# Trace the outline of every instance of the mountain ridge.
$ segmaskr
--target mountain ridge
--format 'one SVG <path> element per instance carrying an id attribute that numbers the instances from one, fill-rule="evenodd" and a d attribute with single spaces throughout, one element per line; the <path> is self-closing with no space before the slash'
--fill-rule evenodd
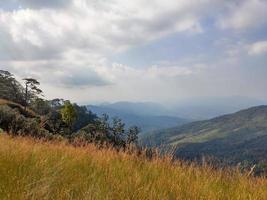
<path id="1" fill-rule="evenodd" d="M 224 159 L 229 160 L 234 163 L 240 162 L 246 160 L 250 162 L 254 162 L 267 161 L 267 105 L 261 105 L 242 110 L 234 113 L 221 116 L 208 120 L 199 121 L 190 123 L 175 127 L 154 132 L 144 138 L 143 141 L 146 145 L 153 146 L 176 147 L 176 151 L 175 153 L 177 157 L 188 159 L 194 159 L 199 158 L 204 155 L 214 156 L 220 159 Z"/>
<path id="2" fill-rule="evenodd" d="M 190 120 L 172 116 L 160 115 L 155 115 L 149 114 L 151 115 L 145 114 L 141 115 L 131 111 L 130 109 L 128 110 L 123 109 L 121 110 L 117 108 L 104 106 L 100 106 L 88 105 L 86 109 L 90 110 L 100 116 L 104 114 L 108 114 L 111 118 L 114 117 L 118 117 L 122 119 L 125 123 L 127 127 L 135 125 L 141 128 L 142 132 L 143 133 L 154 130 L 171 127 L 174 126 L 189 122 Z"/>

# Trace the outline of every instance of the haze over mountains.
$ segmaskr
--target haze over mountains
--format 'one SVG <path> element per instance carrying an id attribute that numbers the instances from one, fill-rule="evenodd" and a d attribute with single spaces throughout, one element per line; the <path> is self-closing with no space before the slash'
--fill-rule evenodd
<path id="1" fill-rule="evenodd" d="M 123 120 L 127 127 L 135 125 L 141 128 L 141 131 L 144 132 L 161 129 L 163 128 L 167 128 L 183 124 L 190 121 L 190 120 L 174 116 L 163 115 L 168 113 L 167 111 L 162 105 L 154 103 L 140 103 L 122 102 L 118 102 L 112 104 L 92 105 L 87 106 L 88 109 L 100 116 L 104 114 L 108 114 L 111 118 L 115 117 L 119 117 Z"/>
<path id="2" fill-rule="evenodd" d="M 93 112 L 100 116 L 107 113 L 111 117 L 117 117 L 121 118 L 125 122 L 127 126 L 138 125 L 142 130 L 142 132 L 147 132 L 155 130 L 177 126 L 186 123 L 198 120 L 207 119 L 221 115 L 233 112 L 253 106 L 263 104 L 264 102 L 259 100 L 243 97 L 211 97 L 192 99 L 185 101 L 178 102 L 169 106 L 157 103 L 151 102 L 130 102 L 124 101 L 112 103 L 104 103 L 96 105 L 88 105 L 87 108 Z"/>
<path id="3" fill-rule="evenodd" d="M 255 106 L 267 104 L 267 101 L 252 98 L 239 96 L 229 96 L 227 97 L 201 97 L 193 98 L 181 101 L 175 104 L 169 109 L 169 113 L 173 115 L 179 115 L 180 117 L 193 119 L 197 120 L 201 120 L 213 118 L 222 115 L 231 113 L 236 112 L 240 110 Z"/>

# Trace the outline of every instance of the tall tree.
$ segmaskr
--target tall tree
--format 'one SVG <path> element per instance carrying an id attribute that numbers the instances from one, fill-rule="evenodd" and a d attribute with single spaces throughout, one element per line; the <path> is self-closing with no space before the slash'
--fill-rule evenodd
<path id="1" fill-rule="evenodd" d="M 73 104 L 74 107 L 77 113 L 77 120 L 75 122 L 73 127 L 74 131 L 77 131 L 82 128 L 86 126 L 91 123 L 94 123 L 97 118 L 97 116 L 90 111 L 87 110 L 86 106 L 80 106 L 76 104 Z"/>
<path id="2" fill-rule="evenodd" d="M 35 101 L 31 103 L 31 109 L 33 110 L 40 115 L 45 115 L 49 113 L 51 111 L 50 102 L 41 98 L 36 98 L 36 100 Z"/>
<path id="3" fill-rule="evenodd" d="M 52 108 L 57 109 L 63 106 L 64 104 L 64 99 L 56 98 L 51 100 L 50 99 L 50 104 Z"/>
<path id="4" fill-rule="evenodd" d="M 23 79 L 25 82 L 25 107 L 31 103 L 31 101 L 36 99 L 41 93 L 42 95 L 42 91 L 38 86 L 40 85 L 40 81 L 39 83 L 36 79 L 30 78 L 27 78 Z"/>
<path id="5" fill-rule="evenodd" d="M 77 111 L 76 111 L 74 106 L 69 102 L 71 101 L 65 101 L 64 107 L 61 110 L 62 120 L 69 126 L 70 130 L 72 130 L 75 120 L 76 122 L 77 116 Z"/>
<path id="6" fill-rule="evenodd" d="M 138 142 L 138 134 L 140 133 L 140 129 L 136 126 L 131 126 L 133 127 L 130 127 L 127 133 L 127 137 L 126 142 L 128 144 L 137 144 Z"/>
<path id="7" fill-rule="evenodd" d="M 18 82 L 10 72 L 2 70 L 0 70 L 0 98 L 6 99 L 9 100 L 22 104 L 24 100 L 23 97 L 23 89 L 22 85 Z"/>
<path id="8" fill-rule="evenodd" d="M 113 121 L 111 129 L 112 138 L 115 145 L 123 145 L 124 141 L 123 139 L 124 135 L 125 129 L 124 130 L 125 125 L 120 118 L 115 117 L 114 119 L 113 117 Z"/>

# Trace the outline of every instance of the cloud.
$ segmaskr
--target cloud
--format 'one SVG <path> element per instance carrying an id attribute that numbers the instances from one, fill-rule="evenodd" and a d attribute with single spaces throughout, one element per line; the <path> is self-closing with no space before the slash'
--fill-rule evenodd
<path id="1" fill-rule="evenodd" d="M 62 9 L 55 9 L 56 5 L 61 5 L 63 1 L 58 0 L 54 1 L 28 0 L 18 1 L 26 7 L 11 11 L 0 10 L 0 38 L 5 44 L 1 46 L 0 51 L 2 59 L 19 60 L 46 59 L 58 57 L 70 50 L 75 49 L 82 51 L 92 51 L 101 54 L 108 54 L 128 49 L 132 47 L 144 44 L 174 33 L 185 32 L 199 33 L 203 31 L 200 21 L 203 13 L 209 6 L 215 4 L 210 0 L 205 0 L 194 3 L 186 0 L 174 1 L 169 0 L 165 1 L 160 0 L 145 2 L 141 0 L 137 0 L 130 3 L 123 0 L 101 1 L 73 0 L 69 2 L 67 7 L 62 7 Z M 38 7 L 43 9 L 34 9 Z"/>
<path id="2" fill-rule="evenodd" d="M 70 71 L 59 74 L 56 76 L 57 82 L 59 86 L 71 88 L 78 88 L 76 87 L 83 88 L 95 86 L 105 86 L 111 84 L 111 83 L 106 80 L 105 80 L 98 75 L 94 70 L 86 69 L 88 70 L 84 73 L 80 73 L 76 71 Z"/>
<path id="3" fill-rule="evenodd" d="M 108 79 L 113 80 L 136 81 L 137 79 L 141 79 L 150 80 L 155 79 L 155 80 L 168 78 L 175 78 L 179 77 L 186 76 L 197 73 L 202 69 L 203 69 L 203 65 L 200 64 L 192 66 L 186 66 L 160 65 L 162 66 L 155 65 L 147 67 L 141 68 L 135 68 L 125 65 L 117 63 L 113 63 L 111 67 L 104 67 L 96 69 L 97 71 Z"/>
<path id="4" fill-rule="evenodd" d="M 230 87 L 226 88 L 225 83 L 229 83 L 228 78 L 236 67 L 229 58 L 235 57 L 238 61 L 241 56 L 249 54 L 254 55 L 265 51 L 265 46 L 255 44 L 248 48 L 247 43 L 238 40 L 233 36 L 235 32 L 224 32 L 214 27 L 214 23 L 226 30 L 231 29 L 248 31 L 265 24 L 266 14 L 266 1 L 254 0 L 234 1 L 218 0 L 203 0 L 199 1 L 189 0 L 136 0 L 132 1 L 118 0 L 20 0 L 3 0 L 0 4 L 0 66 L 6 68 L 20 77 L 30 76 L 40 79 L 50 97 L 60 96 L 73 99 L 77 101 L 82 98 L 87 99 L 143 99 L 149 100 L 177 98 L 177 96 L 217 92 L 213 83 L 217 81 L 220 88 L 232 89 L 236 77 L 232 77 Z M 143 61 L 145 67 L 138 66 L 132 67 L 131 61 L 123 63 L 117 55 L 126 54 L 132 49 L 140 50 L 140 55 L 135 58 Z M 142 55 L 142 46 L 157 44 L 152 48 L 158 48 L 166 54 L 170 53 L 171 60 L 167 55 L 157 58 L 153 52 L 149 52 L 150 56 Z M 218 49 L 209 45 L 215 37 L 222 37 L 223 34 L 230 39 L 228 43 L 218 47 Z M 191 58 L 186 62 L 181 62 L 181 58 L 181 53 L 186 58 Z M 158 59 L 168 60 L 168 63 L 158 63 Z M 198 53 L 204 54 L 203 58 L 195 58 Z M 178 36 L 183 42 L 174 40 Z M 178 50 L 173 46 L 179 46 L 180 50 Z M 191 44 L 186 43 L 192 39 Z M 112 60 L 117 56 L 118 60 Z"/>
<path id="5" fill-rule="evenodd" d="M 121 68 L 106 60 L 108 56 L 127 49 L 153 41 L 173 33 L 186 32 L 199 33 L 203 31 L 200 23 L 200 19 L 199 15 L 211 1 L 205 0 L 195 4 L 186 0 L 174 1 L 169 0 L 165 1 L 160 0 L 147 2 L 140 0 L 129 2 L 123 0 L 101 1 L 77 0 L 66 1 L 60 0 L 51 1 L 31 0 L 23 0 L 21 1 L 13 0 L 12 3 L 17 4 L 18 8 L 11 11 L 4 10 L 0 10 L 0 61 L 18 72 L 21 76 L 30 75 L 40 77 L 43 82 L 51 82 L 62 87 L 74 87 L 103 86 L 119 82 L 117 79 L 121 78 L 120 73 L 124 76 L 131 76 L 147 74 L 151 77 L 171 77 L 190 73 L 189 69 L 178 67 L 170 67 L 160 68 L 156 66 L 141 70 L 137 70 L 130 67 L 126 67 L 123 73 Z"/>
<path id="6" fill-rule="evenodd" d="M 264 24 L 266 24 L 267 20 L 266 21 L 267 15 L 267 1 L 263 0 L 246 0 L 242 1 L 232 1 L 232 3 L 227 5 L 228 9 L 221 17 L 217 24 L 223 29 L 229 29 L 227 28 L 238 30 L 246 30 L 250 28 L 257 28 Z"/>
<path id="7" fill-rule="evenodd" d="M 102 67 L 97 65 L 97 63 L 101 66 L 101 63 L 95 61 L 94 64 L 85 61 L 57 60 L 53 61 L 49 60 L 47 61 L 16 61 L 10 62 L 4 61 L 0 62 L 0 66 L 4 69 L 9 71 L 13 73 L 21 79 L 28 77 L 32 77 L 38 79 L 43 84 L 49 84 L 59 88 L 83 88 L 104 86 L 112 84 L 108 77 L 106 77 L 99 73 L 96 69 Z"/>
<path id="8" fill-rule="evenodd" d="M 41 8 L 45 7 L 50 8 L 61 8 L 66 6 L 70 4 L 71 2 L 71 0 L 44 0 L 46 1 L 42 0 L 20 0 L 17 2 L 26 7 L 35 8 Z"/>
<path id="9" fill-rule="evenodd" d="M 252 44 L 248 47 L 248 54 L 253 55 L 258 55 L 267 54 L 267 41 L 259 41 L 257 42 L 256 42 Z"/>
<path id="10" fill-rule="evenodd" d="M 52 8 L 56 9 L 60 8 L 63 8 L 71 4 L 71 0 L 1 0 L 0 5 L 1 8 L 12 10 L 19 8 L 31 8 L 35 9 Z"/>

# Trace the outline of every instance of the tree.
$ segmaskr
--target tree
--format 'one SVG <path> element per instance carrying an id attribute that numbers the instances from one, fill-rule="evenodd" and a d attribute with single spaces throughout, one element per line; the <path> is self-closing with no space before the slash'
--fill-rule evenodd
<path id="1" fill-rule="evenodd" d="M 96 126 L 98 131 L 102 132 L 103 134 L 108 135 L 110 128 L 110 126 L 108 120 L 109 122 L 109 116 L 107 114 L 103 114 L 101 118 L 98 118 L 97 122 L 96 120 Z"/>
<path id="2" fill-rule="evenodd" d="M 138 134 L 140 133 L 140 129 L 136 126 L 131 126 L 133 127 L 130 127 L 127 133 L 127 137 L 126 142 L 128 145 L 131 144 L 137 144 L 138 140 Z"/>
<path id="3" fill-rule="evenodd" d="M 70 129 L 71 131 L 73 126 L 77 118 L 77 113 L 74 107 L 70 102 L 71 101 L 65 101 L 64 107 L 61 109 L 61 113 L 63 122 L 65 122 L 68 126 Z"/>
<path id="4" fill-rule="evenodd" d="M 94 123 L 97 118 L 97 116 L 93 113 L 92 112 L 87 110 L 86 106 L 80 106 L 76 104 L 73 104 L 74 107 L 77 113 L 77 119 L 74 124 L 73 127 L 74 131 L 77 131 L 82 128 L 90 124 Z"/>
<path id="5" fill-rule="evenodd" d="M 109 138 L 110 133 L 109 116 L 107 114 L 103 114 L 102 117 L 98 118 L 95 122 L 95 130 L 96 128 L 95 141 L 98 143 L 102 143 L 100 144 L 106 143 L 110 143 L 110 136 Z"/>
<path id="6" fill-rule="evenodd" d="M 42 118 L 41 127 L 42 127 L 50 132 L 54 134 L 59 134 L 64 135 L 64 132 L 67 127 L 67 125 L 63 122 L 61 113 L 55 110 L 51 110 L 49 113 Z"/>
<path id="7" fill-rule="evenodd" d="M 23 89 L 22 85 L 18 82 L 10 72 L 2 70 L 0 70 L 0 98 L 5 99 L 16 102 L 21 104 L 24 102 L 23 93 Z"/>
<path id="8" fill-rule="evenodd" d="M 113 121 L 111 129 L 111 134 L 112 134 L 111 136 L 113 140 L 113 143 L 116 145 L 122 145 L 124 144 L 123 135 L 125 131 L 124 126 L 125 128 L 125 125 L 120 118 L 115 117 L 114 119 L 113 117 Z"/>
<path id="9" fill-rule="evenodd" d="M 26 107 L 42 93 L 42 91 L 38 86 L 40 85 L 40 81 L 39 83 L 36 79 L 30 78 L 26 78 L 22 80 L 26 81 L 25 82 L 25 107 Z"/>
<path id="10" fill-rule="evenodd" d="M 64 104 L 64 99 L 56 98 L 51 100 L 50 99 L 50 104 L 52 108 L 57 109 L 63 106 Z"/>
<path id="11" fill-rule="evenodd" d="M 50 102 L 41 98 L 37 98 L 33 103 L 32 101 L 31 108 L 32 109 L 37 113 L 40 115 L 44 115 L 48 114 L 51 110 L 51 108 L 49 103 Z"/>

